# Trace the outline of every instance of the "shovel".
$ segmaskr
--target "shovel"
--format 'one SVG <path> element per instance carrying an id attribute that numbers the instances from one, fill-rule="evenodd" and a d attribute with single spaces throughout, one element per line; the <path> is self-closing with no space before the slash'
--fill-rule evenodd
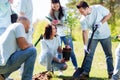
<path id="1" fill-rule="evenodd" d="M 89 54 L 89 53 L 85 51 L 85 54 L 81 67 L 77 67 L 79 68 L 73 73 L 73 78 L 78 78 L 83 71 L 84 71 L 83 66 L 85 62 L 86 58 Z M 90 47 L 94 34 L 98 27 L 97 26 L 94 28 L 92 28 L 93 31 L 90 39 L 88 43 L 87 49 L 89 52 Z"/>

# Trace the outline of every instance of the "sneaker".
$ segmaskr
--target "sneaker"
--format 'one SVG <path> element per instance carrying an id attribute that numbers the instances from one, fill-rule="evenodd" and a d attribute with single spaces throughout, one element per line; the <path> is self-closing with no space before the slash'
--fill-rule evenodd
<path id="1" fill-rule="evenodd" d="M 82 75 L 81 73 L 79 79 L 82 80 L 87 80 L 89 77 L 89 75 L 87 74 L 82 73 Z"/>
<path id="2" fill-rule="evenodd" d="M 60 70 L 58 76 L 63 76 L 63 72 L 61 71 Z"/>
<path id="3" fill-rule="evenodd" d="M 3 76 L 0 74 L 0 80 L 5 80 Z"/>
<path id="4" fill-rule="evenodd" d="M 111 79 L 113 74 L 114 73 L 110 73 L 109 75 L 108 73 L 108 79 Z"/>

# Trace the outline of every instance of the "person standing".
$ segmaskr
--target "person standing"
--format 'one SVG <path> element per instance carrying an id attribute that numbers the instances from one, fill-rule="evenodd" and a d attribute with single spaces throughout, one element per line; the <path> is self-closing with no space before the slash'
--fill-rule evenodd
<path id="1" fill-rule="evenodd" d="M 10 18 L 11 13 L 10 4 L 9 0 L 0 0 L 0 36 L 3 34 L 6 29 L 11 23 L 11 16 Z"/>
<path id="2" fill-rule="evenodd" d="M 72 49 L 71 54 L 70 58 L 71 56 L 72 63 L 74 67 L 75 71 L 76 70 L 78 66 L 77 63 L 76 57 L 74 53 L 74 49 L 72 39 L 70 33 L 69 34 L 70 28 L 66 26 L 65 25 L 64 23 L 67 18 L 67 12 L 65 8 L 61 6 L 60 1 L 58 0 L 51 0 L 51 9 L 49 14 L 49 18 L 53 21 L 50 22 L 54 25 L 56 25 L 57 29 L 57 35 L 59 35 L 61 40 L 61 44 L 63 41 L 65 45 L 69 45 Z M 68 34 L 65 33 L 68 32 Z"/>
<path id="3" fill-rule="evenodd" d="M 36 57 L 36 50 L 33 45 L 26 40 L 26 33 L 28 33 L 30 23 L 28 19 L 25 17 L 19 17 L 16 23 L 10 25 L 2 35 L 1 34 L 0 41 L 0 80 L 4 80 L 9 77 L 10 74 L 20 68 L 22 63 L 24 63 L 24 69 L 23 71 L 21 80 L 32 80 L 33 71 L 34 69 L 34 65 Z"/>
<path id="4" fill-rule="evenodd" d="M 96 5 L 90 6 L 84 1 L 80 1 L 80 3 L 76 6 L 79 11 L 80 12 L 82 16 L 80 21 L 82 30 L 82 33 L 84 45 L 84 51 L 90 52 L 89 53 L 89 54 L 86 59 L 83 67 L 84 70 L 80 76 L 81 79 L 85 79 L 89 78 L 89 74 L 91 69 L 91 65 L 93 60 L 94 53 L 98 43 L 99 41 L 100 43 L 101 44 L 105 54 L 106 58 L 107 68 L 108 74 L 108 78 L 112 78 L 110 77 L 112 76 L 114 67 L 113 66 L 113 60 L 111 48 L 111 42 L 110 31 L 107 21 L 110 19 L 111 15 L 110 11 L 106 8 L 101 5 Z M 97 27 L 97 29 L 95 33 L 94 34 L 90 49 L 90 51 L 87 50 L 87 45 L 89 44 L 87 44 L 92 33 L 92 29 L 94 28 Z M 89 30 L 89 38 L 88 35 L 87 30 Z"/>
<path id="5" fill-rule="evenodd" d="M 27 38 L 28 36 L 27 40 L 31 43 L 32 43 L 32 39 L 33 29 L 32 23 L 33 11 L 33 7 L 32 0 L 13 0 L 12 9 L 15 10 L 13 11 L 19 15 L 17 16 L 24 16 L 28 18 L 30 22 L 30 28 L 28 33 L 27 34 Z"/>
<path id="6" fill-rule="evenodd" d="M 115 58 L 115 66 L 113 74 L 111 80 L 120 80 L 120 43 L 116 49 L 115 54 L 116 57 Z M 120 35 L 118 37 L 120 40 Z"/>

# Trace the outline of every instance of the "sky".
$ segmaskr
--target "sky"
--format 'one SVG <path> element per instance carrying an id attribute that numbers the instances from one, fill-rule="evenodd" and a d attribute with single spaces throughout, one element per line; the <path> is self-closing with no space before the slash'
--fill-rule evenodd
<path id="1" fill-rule="evenodd" d="M 34 22 L 38 19 L 44 19 L 46 15 L 47 17 L 48 14 L 51 6 L 50 5 L 50 0 L 32 0 L 33 2 L 33 22 Z M 65 7 L 65 5 L 67 2 L 67 0 L 60 0 L 62 6 Z"/>

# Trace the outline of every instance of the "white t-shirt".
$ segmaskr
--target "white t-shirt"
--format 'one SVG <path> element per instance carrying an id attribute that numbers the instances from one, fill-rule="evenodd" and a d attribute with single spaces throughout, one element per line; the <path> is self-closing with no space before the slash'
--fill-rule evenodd
<path id="1" fill-rule="evenodd" d="M 95 6 L 90 6 L 92 9 L 91 13 L 85 17 L 86 16 L 82 16 L 81 20 L 80 21 L 82 30 L 86 30 L 89 29 L 90 30 L 89 33 L 89 38 L 91 36 L 92 32 L 92 28 L 96 22 L 97 23 L 100 22 L 104 17 L 110 13 L 108 9 L 100 5 L 93 5 Z M 101 39 L 108 38 L 110 35 L 110 30 L 107 22 L 104 22 L 100 28 L 98 28 L 94 35 L 93 39 Z"/>
<path id="2" fill-rule="evenodd" d="M 61 45 L 60 37 L 58 35 L 56 38 L 55 36 L 52 40 L 48 39 L 50 40 L 45 39 L 41 40 L 41 52 L 39 57 L 39 61 L 40 61 L 42 65 L 46 65 L 46 59 L 47 61 L 46 55 L 47 57 L 47 52 L 49 52 L 53 55 L 51 56 L 57 57 L 58 53 L 57 48 L 58 50 L 59 45 L 60 47 Z"/>
<path id="3" fill-rule="evenodd" d="M 2 66 L 6 65 L 6 63 L 9 58 L 15 51 L 19 50 L 18 43 L 17 45 L 16 38 L 22 37 L 26 37 L 26 35 L 24 27 L 21 23 L 13 23 L 15 24 L 11 24 L 6 30 L 0 38 L 0 66 Z"/>

